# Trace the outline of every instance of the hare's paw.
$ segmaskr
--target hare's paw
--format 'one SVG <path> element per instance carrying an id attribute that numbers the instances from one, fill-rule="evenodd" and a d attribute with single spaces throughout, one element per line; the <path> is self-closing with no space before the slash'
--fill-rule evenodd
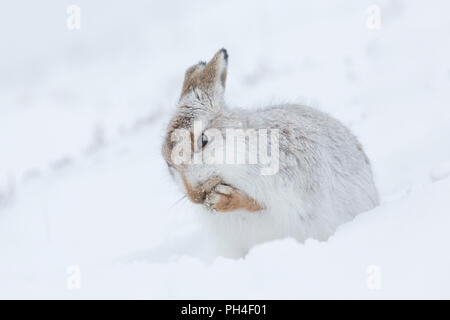
<path id="1" fill-rule="evenodd" d="M 209 209 L 215 211 L 224 211 L 225 208 L 230 206 L 231 198 L 234 189 L 228 186 L 220 184 L 215 187 L 211 192 L 207 194 L 204 205 Z"/>
<path id="2" fill-rule="evenodd" d="M 261 210 L 263 208 L 258 203 L 244 194 L 238 190 L 226 185 L 219 184 L 206 196 L 205 205 L 208 209 L 221 212 L 229 212 L 234 211 L 239 209 L 251 211 L 252 212 Z"/>

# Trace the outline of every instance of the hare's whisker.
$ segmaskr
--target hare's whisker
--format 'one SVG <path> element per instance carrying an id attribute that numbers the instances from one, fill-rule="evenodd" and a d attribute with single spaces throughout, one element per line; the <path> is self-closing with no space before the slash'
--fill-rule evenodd
<path id="1" fill-rule="evenodd" d="M 188 198 L 187 197 L 186 195 L 183 195 L 180 199 L 176 200 L 169 209 L 172 209 L 178 204 L 182 201 Z"/>

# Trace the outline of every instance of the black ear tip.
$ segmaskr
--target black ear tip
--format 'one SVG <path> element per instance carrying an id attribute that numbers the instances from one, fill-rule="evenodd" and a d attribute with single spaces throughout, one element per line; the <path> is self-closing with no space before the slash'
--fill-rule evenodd
<path id="1" fill-rule="evenodd" d="M 223 58 L 226 60 L 224 61 L 228 61 L 228 53 L 226 49 L 224 48 L 223 48 L 219 51 L 222 52 L 223 56 Z"/>

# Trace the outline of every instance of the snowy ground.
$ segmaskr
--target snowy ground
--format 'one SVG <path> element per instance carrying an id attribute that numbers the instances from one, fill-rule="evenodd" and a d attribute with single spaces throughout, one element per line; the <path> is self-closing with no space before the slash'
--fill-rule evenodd
<path id="1" fill-rule="evenodd" d="M 72 1 L 17 1 L 0 4 L 0 202 L 0 298 L 416 298 L 450 298 L 450 36 L 449 4 L 445 1 L 288 1 L 216 1 L 128 2 L 76 0 Z M 227 48 L 230 56 L 227 96 L 229 105 L 254 106 L 287 101 L 306 102 L 339 118 L 356 132 L 371 159 L 383 205 L 342 226 L 328 242 L 309 240 L 304 244 L 287 239 L 259 245 L 242 260 L 206 257 L 203 235 L 191 203 L 177 201 L 182 195 L 172 182 L 159 152 L 164 129 L 178 96 L 185 68 L 194 63 L 209 58 L 221 47 Z M 81 9 L 81 29 L 70 31 L 66 28 L 67 5 L 76 3 Z M 377 31 L 366 27 L 368 5 L 377 3 L 381 10 L 381 29 Z"/>

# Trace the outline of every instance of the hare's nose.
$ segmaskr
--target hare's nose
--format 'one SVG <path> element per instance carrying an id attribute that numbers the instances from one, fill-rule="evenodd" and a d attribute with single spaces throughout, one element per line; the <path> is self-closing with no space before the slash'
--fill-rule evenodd
<path id="1" fill-rule="evenodd" d="M 194 203 L 198 203 L 200 204 L 204 202 L 206 198 L 206 192 L 203 186 L 199 185 L 195 187 L 192 186 L 186 178 L 184 173 L 181 173 L 182 180 L 184 185 L 186 194 L 190 200 Z"/>

